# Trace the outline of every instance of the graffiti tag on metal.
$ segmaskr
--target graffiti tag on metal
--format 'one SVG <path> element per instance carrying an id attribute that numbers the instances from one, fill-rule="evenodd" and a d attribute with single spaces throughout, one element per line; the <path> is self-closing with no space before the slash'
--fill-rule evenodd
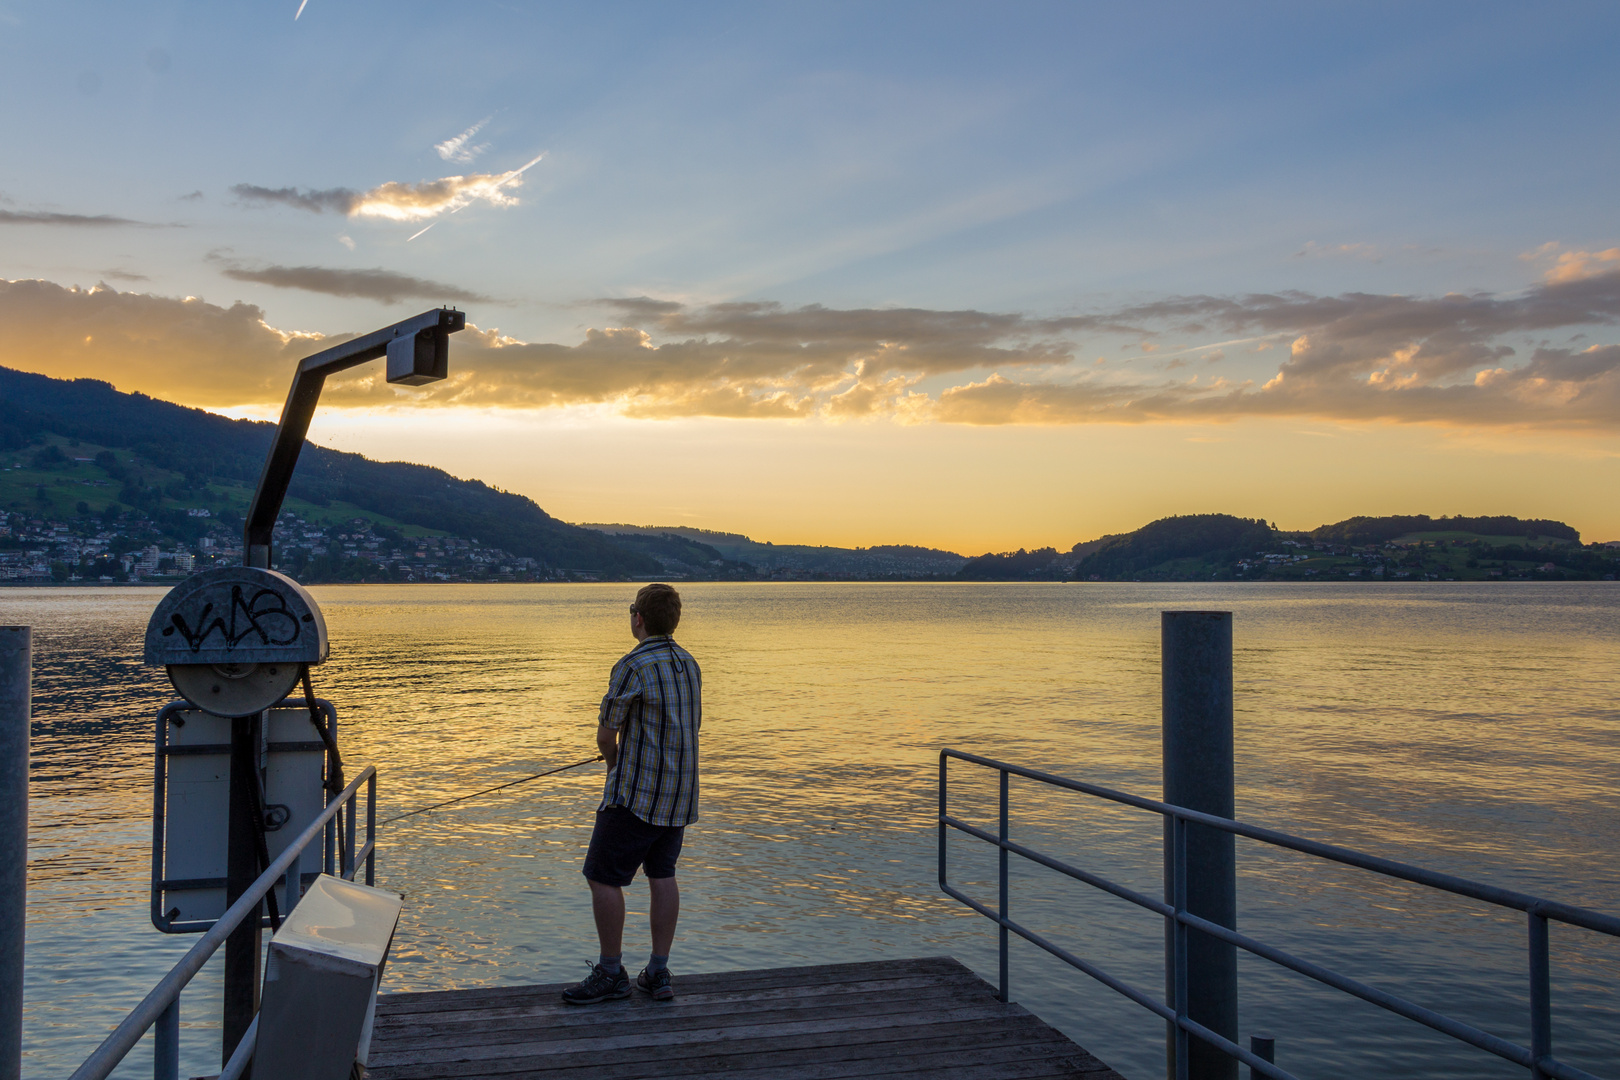
<path id="1" fill-rule="evenodd" d="M 293 663 L 319 663 L 327 657 L 327 640 L 324 619 L 310 594 L 295 581 L 274 571 L 247 567 L 223 567 L 197 574 L 176 586 L 163 598 L 149 621 L 145 642 L 145 662 L 155 665 L 282 662 Z"/>

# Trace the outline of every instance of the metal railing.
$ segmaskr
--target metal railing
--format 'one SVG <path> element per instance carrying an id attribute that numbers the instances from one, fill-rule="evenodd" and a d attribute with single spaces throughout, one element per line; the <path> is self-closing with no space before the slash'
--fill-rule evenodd
<path id="1" fill-rule="evenodd" d="M 367 765 L 354 779 L 269 866 L 242 895 L 128 1015 L 72 1075 L 71 1080 L 105 1080 L 154 1025 L 154 1075 L 157 1080 L 179 1080 L 179 995 L 241 922 L 255 915 L 266 896 L 285 875 L 286 887 L 284 910 L 290 912 L 303 892 L 300 865 L 305 848 L 324 837 L 328 823 L 333 821 L 341 838 L 335 866 L 338 876 L 351 881 L 363 863 L 366 885 L 375 884 L 376 767 Z M 241 1076 L 251 1058 L 258 1018 L 253 1020 L 218 1080 L 234 1080 Z M 366 841 L 357 851 L 357 796 L 363 784 L 366 789 Z M 333 855 L 328 847 L 323 860 L 325 872 L 334 872 Z M 338 817 L 346 806 L 350 812 Z"/>
<path id="2" fill-rule="evenodd" d="M 1279 1080 L 1299 1079 L 1190 1018 L 1187 1012 L 1187 934 L 1197 931 L 1529 1069 L 1534 1080 L 1601 1080 L 1553 1057 L 1548 924 L 1550 920 L 1620 938 L 1620 918 L 1468 880 L 959 751 L 943 749 L 939 761 L 939 885 L 945 893 L 998 923 L 1000 940 L 1000 999 L 1008 1000 L 1008 933 L 1015 933 L 1166 1020 L 1175 1031 L 1178 1080 L 1186 1080 L 1188 1036 L 1195 1037 L 1250 1066 L 1254 1073 Z M 1186 909 L 1186 826 L 1192 823 L 1500 907 L 1523 911 L 1527 916 L 1530 1047 L 1527 1048 L 1194 915 Z M 1165 918 L 1172 945 L 1166 957 L 1173 1002 L 1161 1002 L 1008 918 L 1008 853 L 1015 854 L 1156 913 Z M 1017 776 L 1159 814 L 1171 824 L 1168 891 L 1174 902 L 1160 901 L 1012 841 L 1009 837 L 1009 776 Z M 947 814 L 947 762 L 953 758 L 1000 772 L 999 830 L 996 835 Z M 958 830 L 999 848 L 999 907 L 995 911 L 950 885 L 947 878 L 947 828 Z"/>

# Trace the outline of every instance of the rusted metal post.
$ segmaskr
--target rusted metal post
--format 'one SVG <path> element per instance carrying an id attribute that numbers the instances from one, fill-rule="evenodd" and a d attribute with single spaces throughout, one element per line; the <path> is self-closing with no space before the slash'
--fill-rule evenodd
<path id="1" fill-rule="evenodd" d="M 26 626 L 0 626 L 0 851 L 7 853 L 0 861 L 0 1080 L 19 1080 L 21 1072 L 22 1026 L 28 831 L 28 794 L 31 706 L 31 628 Z"/>
<path id="2" fill-rule="evenodd" d="M 1234 812 L 1232 616 L 1230 612 L 1164 611 L 1161 617 L 1163 802 L 1229 819 Z M 1189 929 L 1185 948 L 1187 1016 L 1236 1044 L 1238 1036 L 1236 947 Z M 1185 827 L 1185 892 L 1187 912 L 1223 926 L 1236 929 L 1235 847 L 1233 834 L 1189 822 Z M 1238 1061 L 1195 1037 L 1187 1039 L 1187 1080 L 1238 1080 Z M 1170 890 L 1175 880 L 1172 821 L 1166 820 L 1165 853 L 1166 901 L 1175 902 Z M 1176 1039 L 1172 1029 L 1167 1050 L 1167 1076 L 1177 1078 Z M 1167 962 L 1167 997 L 1174 999 L 1174 963 Z M 1167 926 L 1167 956 L 1174 956 L 1174 942 Z"/>

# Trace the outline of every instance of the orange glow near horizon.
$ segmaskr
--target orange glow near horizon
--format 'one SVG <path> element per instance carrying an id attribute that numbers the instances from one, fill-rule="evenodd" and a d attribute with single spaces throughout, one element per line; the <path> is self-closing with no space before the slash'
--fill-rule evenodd
<path id="1" fill-rule="evenodd" d="M 377 458 L 419 461 L 529 496 L 555 517 L 574 522 L 685 526 L 743 533 L 763 542 L 840 545 L 917 544 L 968 554 L 1074 544 L 1174 514 L 1219 512 L 1267 519 L 1286 529 L 1309 529 L 1359 514 L 1510 515 L 1565 520 L 1590 541 L 1620 538 L 1620 508 L 1593 493 L 1617 489 L 1620 439 L 1592 435 L 1478 434 L 1426 426 L 1257 420 L 1217 425 L 966 426 L 695 419 L 642 422 L 583 410 L 435 410 L 330 410 L 319 414 L 309 437 L 320 444 Z"/>

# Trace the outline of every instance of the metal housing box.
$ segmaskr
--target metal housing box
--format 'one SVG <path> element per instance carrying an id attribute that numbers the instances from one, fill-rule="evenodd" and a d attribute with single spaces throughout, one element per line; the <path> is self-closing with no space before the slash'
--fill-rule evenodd
<path id="1" fill-rule="evenodd" d="M 448 373 L 448 332 L 443 326 L 434 326 L 411 336 L 401 336 L 389 341 L 386 347 L 386 379 L 388 383 L 414 386 L 445 379 Z"/>
<path id="2" fill-rule="evenodd" d="M 365 1064 L 368 1053 L 377 991 L 402 906 L 401 896 L 323 874 L 316 880 L 270 942 L 252 1068 L 254 1080 L 348 1080 L 355 1061 Z"/>
<path id="3" fill-rule="evenodd" d="M 231 728 L 233 722 L 176 701 L 159 712 L 156 750 L 151 915 L 155 928 L 167 933 L 203 932 L 225 912 Z M 301 699 L 292 699 L 287 706 L 269 710 L 260 757 L 264 769 L 266 804 L 286 808 L 287 820 L 265 836 L 272 861 L 326 808 L 326 749 Z M 314 879 L 323 862 L 313 845 L 301 859 L 300 885 Z M 336 713 L 329 703 L 317 700 L 331 731 L 336 732 Z"/>

